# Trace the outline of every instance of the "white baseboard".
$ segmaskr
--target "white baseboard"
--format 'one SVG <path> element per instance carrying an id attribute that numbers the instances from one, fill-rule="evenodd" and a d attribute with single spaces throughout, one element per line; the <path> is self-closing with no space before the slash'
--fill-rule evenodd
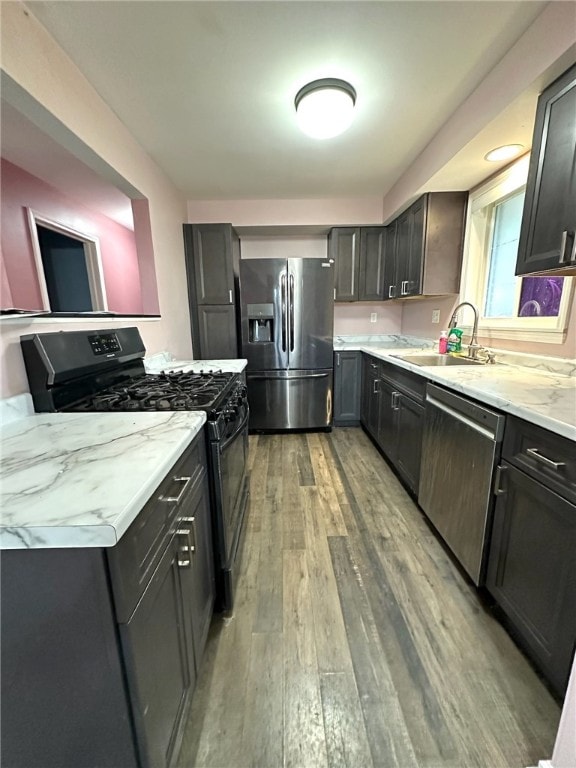
<path id="1" fill-rule="evenodd" d="M 549 760 L 540 760 L 538 764 L 538 768 L 553 768 L 552 762 Z"/>

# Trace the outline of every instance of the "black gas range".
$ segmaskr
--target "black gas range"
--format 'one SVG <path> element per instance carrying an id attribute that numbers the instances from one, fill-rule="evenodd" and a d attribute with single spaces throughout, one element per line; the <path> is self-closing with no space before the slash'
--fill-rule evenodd
<path id="1" fill-rule="evenodd" d="M 104 330 L 62 332 L 21 336 L 21 345 L 35 410 L 39 412 L 67 412 L 190 411 L 201 410 L 206 413 L 206 430 L 210 479 L 218 606 L 223 610 L 232 611 L 234 599 L 234 583 L 240 560 L 241 545 L 248 494 L 247 462 L 249 413 L 246 387 L 240 374 L 225 372 L 168 371 L 155 374 L 147 373 L 144 364 L 145 348 L 137 327 Z"/>

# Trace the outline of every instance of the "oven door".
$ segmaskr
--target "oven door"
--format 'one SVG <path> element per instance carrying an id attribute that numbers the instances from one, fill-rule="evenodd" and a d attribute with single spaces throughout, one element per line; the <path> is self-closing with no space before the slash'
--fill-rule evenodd
<path id="1" fill-rule="evenodd" d="M 218 555 L 220 568 L 227 570 L 232 569 L 237 556 L 238 545 L 240 541 L 246 503 L 248 446 L 248 409 L 246 408 L 235 423 L 230 434 L 212 444 L 215 475 L 214 480 L 217 517 L 219 530 L 218 541 Z"/>

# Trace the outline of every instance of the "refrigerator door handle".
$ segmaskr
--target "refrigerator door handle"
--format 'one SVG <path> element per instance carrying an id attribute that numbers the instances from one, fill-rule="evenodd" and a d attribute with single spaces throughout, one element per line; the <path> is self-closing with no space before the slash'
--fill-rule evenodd
<path id="1" fill-rule="evenodd" d="M 290 350 L 292 353 L 294 350 L 294 277 L 293 273 L 290 273 L 289 280 L 289 328 Z"/>
<path id="2" fill-rule="evenodd" d="M 286 352 L 286 331 L 287 327 L 286 298 L 286 275 L 284 272 L 281 276 L 281 309 L 282 313 L 281 324 L 282 350 L 284 352 Z"/>

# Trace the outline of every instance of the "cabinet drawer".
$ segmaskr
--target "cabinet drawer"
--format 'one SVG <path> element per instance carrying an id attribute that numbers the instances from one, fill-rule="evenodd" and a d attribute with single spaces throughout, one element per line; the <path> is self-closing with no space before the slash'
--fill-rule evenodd
<path id="1" fill-rule="evenodd" d="M 422 403 L 424 402 L 426 389 L 427 380 L 423 377 L 400 368 L 392 364 L 381 362 L 381 375 L 385 377 L 391 384 L 405 394 Z"/>
<path id="2" fill-rule="evenodd" d="M 114 594 L 116 615 L 119 623 L 128 621 L 150 578 L 175 532 L 178 513 L 184 499 L 194 492 L 206 472 L 204 435 L 202 431 L 169 472 L 116 546 L 107 550 L 112 589 Z"/>
<path id="3" fill-rule="evenodd" d="M 568 439 L 517 418 L 508 418 L 503 447 L 503 457 L 529 475 L 568 500 L 576 503 L 576 444 Z"/>

